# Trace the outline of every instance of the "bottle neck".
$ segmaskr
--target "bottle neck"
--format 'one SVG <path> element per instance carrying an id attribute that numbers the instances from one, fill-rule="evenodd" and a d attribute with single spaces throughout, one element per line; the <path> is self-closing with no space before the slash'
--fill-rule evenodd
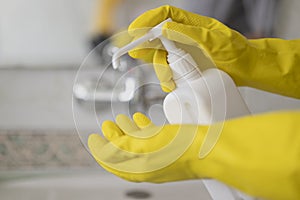
<path id="1" fill-rule="evenodd" d="M 190 81 L 192 81 L 201 77 L 201 73 L 198 68 L 196 63 L 189 53 L 187 53 L 181 49 L 178 48 L 174 51 L 168 51 L 168 57 L 167 57 L 169 65 L 172 71 L 173 75 L 173 79 L 177 85 L 181 85 L 185 82 Z"/>
<path id="2" fill-rule="evenodd" d="M 174 81 L 178 88 L 179 87 L 180 87 L 184 85 L 192 82 L 202 77 L 201 76 L 201 75 L 197 69 L 195 67 L 195 69 L 186 74 L 182 76 L 178 76 L 174 78 Z"/>

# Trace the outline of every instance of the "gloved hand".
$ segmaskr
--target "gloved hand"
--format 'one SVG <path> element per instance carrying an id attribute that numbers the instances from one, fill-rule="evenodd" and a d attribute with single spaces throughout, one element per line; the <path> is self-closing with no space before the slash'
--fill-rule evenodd
<path id="1" fill-rule="evenodd" d="M 88 145 L 91 152 L 100 165 L 110 172 L 127 180 L 138 182 L 164 182 L 190 179 L 194 179 L 198 176 L 205 177 L 199 172 L 193 172 L 194 162 L 200 162 L 197 158 L 200 145 L 205 134 L 206 128 L 204 127 L 198 131 L 196 126 L 175 126 L 168 125 L 160 127 L 153 124 L 147 117 L 140 113 L 137 113 L 133 116 L 134 122 L 125 115 L 118 115 L 115 123 L 111 121 L 105 121 L 102 125 L 102 131 L 107 141 L 98 134 L 93 134 L 89 136 Z M 208 169 L 205 164 L 201 164 L 203 172 Z M 186 166 L 188 162 L 192 166 Z"/>
<path id="2" fill-rule="evenodd" d="M 202 49 L 207 56 L 216 66 L 230 75 L 238 86 L 248 86 L 292 97 L 300 98 L 300 40 L 264 39 L 248 40 L 239 33 L 229 28 L 217 20 L 185 11 L 178 8 L 166 5 L 146 12 L 133 21 L 129 27 L 129 33 L 136 38 L 140 37 L 146 30 L 139 30 L 146 27 L 153 27 L 168 18 L 170 18 L 174 21 L 166 23 L 163 27 L 162 32 L 165 37 L 171 40 L 189 45 L 196 46 Z M 163 90 L 168 92 L 174 89 L 175 85 L 172 79 L 172 74 L 167 64 L 165 51 L 153 48 L 158 46 L 150 43 L 136 49 L 130 52 L 130 56 L 134 58 L 142 59 L 153 63 L 157 76 L 161 83 Z M 152 48 L 145 48 L 148 44 Z"/>
<path id="3" fill-rule="evenodd" d="M 93 156 L 102 167 L 114 174 L 129 181 L 142 182 L 166 182 L 180 180 L 206 178 L 214 178 L 253 196 L 277 200 L 287 199 L 292 200 L 300 199 L 300 127 L 299 123 L 300 112 L 281 112 L 245 117 L 224 122 L 220 137 L 212 151 L 204 159 L 199 159 L 199 150 L 209 128 L 213 128 L 216 124 L 211 126 L 181 125 L 154 126 L 149 119 L 140 113 L 136 113 L 133 117 L 134 122 L 124 115 L 117 116 L 116 123 L 109 121 L 103 122 L 102 129 L 105 139 L 96 133 L 89 136 L 88 145 Z M 274 129 L 274 123 L 279 125 Z"/>

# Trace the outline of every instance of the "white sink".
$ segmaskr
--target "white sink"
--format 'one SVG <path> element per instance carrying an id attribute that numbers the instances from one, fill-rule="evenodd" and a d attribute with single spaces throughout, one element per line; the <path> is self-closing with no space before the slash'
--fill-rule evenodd
<path id="1" fill-rule="evenodd" d="M 188 181 L 160 184 L 138 183 L 132 183 L 118 178 L 112 175 L 101 172 L 81 172 L 79 173 L 62 173 L 47 175 L 31 176 L 23 178 L 8 180 L 0 182 L 0 194 L 1 200 L 70 200 L 83 200 L 87 199 L 92 200 L 126 200 L 133 199 L 166 200 L 180 200 L 185 199 L 194 200 L 211 200 L 210 196 L 201 181 Z"/>

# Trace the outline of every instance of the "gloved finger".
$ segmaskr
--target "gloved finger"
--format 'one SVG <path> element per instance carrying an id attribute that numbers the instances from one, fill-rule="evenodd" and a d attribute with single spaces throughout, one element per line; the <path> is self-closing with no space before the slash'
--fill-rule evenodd
<path id="1" fill-rule="evenodd" d="M 138 155 L 134 152 L 132 153 L 127 150 L 129 149 L 124 149 L 118 144 L 119 140 L 118 142 L 117 140 L 117 144 L 113 143 L 109 143 L 102 148 L 100 153 L 98 155 L 98 159 L 104 164 L 108 167 L 114 167 L 109 164 L 113 164 L 123 162 L 136 158 Z M 122 144 L 124 145 L 128 145 L 127 142 L 126 144 Z"/>
<path id="2" fill-rule="evenodd" d="M 141 15 L 132 22 L 128 28 L 129 34 L 133 36 L 134 40 L 142 36 L 149 31 L 150 27 L 152 27 L 158 24 L 168 18 L 172 18 L 175 21 L 181 23 L 185 25 L 197 26 L 201 26 L 210 28 L 213 27 L 214 21 L 212 18 L 210 18 L 191 13 L 175 7 L 166 5 L 168 6 L 164 6 L 151 10 L 150 10 Z M 139 48 L 140 50 L 135 49 L 128 54 L 134 58 L 142 59 L 147 62 L 152 62 L 153 54 L 154 52 L 150 48 L 146 50 L 141 50 L 144 48 Z M 166 83 L 164 87 L 165 88 L 170 87 Z M 152 47 L 153 49 L 157 49 L 157 47 Z M 147 46 L 150 44 L 146 45 Z"/>
<path id="3" fill-rule="evenodd" d="M 147 127 L 154 126 L 154 125 L 150 119 L 145 115 L 139 112 L 138 112 L 133 115 L 133 119 L 137 126 L 142 129 Z"/>
<path id="4" fill-rule="evenodd" d="M 145 46 L 140 46 L 134 49 L 129 52 L 129 55 L 134 58 L 141 59 L 147 62 L 153 62 L 155 72 L 161 84 L 162 90 L 165 92 L 169 92 L 173 91 L 176 87 L 174 82 L 172 79 L 172 72 L 169 67 L 166 58 L 167 60 L 167 55 L 166 51 L 161 49 L 162 48 L 157 45 L 154 46 L 157 49 L 152 49 Z"/>
<path id="5" fill-rule="evenodd" d="M 121 31 L 117 34 L 113 35 L 110 39 L 110 43 L 111 42 L 113 46 L 120 48 L 130 43 L 130 42 L 135 38 L 131 36 L 127 30 L 122 30 L 124 31 Z"/>
<path id="6" fill-rule="evenodd" d="M 154 54 L 153 61 L 154 69 L 158 79 L 159 79 L 163 91 L 168 92 L 173 91 L 176 87 L 176 86 L 172 78 L 172 72 L 167 62 L 167 55 L 166 51 L 158 50 L 156 50 Z"/>
<path id="7" fill-rule="evenodd" d="M 163 49 L 163 48 L 159 40 L 157 39 L 152 41 L 151 42 L 147 41 L 139 45 L 133 49 L 128 52 L 128 53 L 131 57 L 136 59 L 140 59 L 148 63 L 152 63 L 154 54 L 157 49 Z"/>
<path id="8" fill-rule="evenodd" d="M 159 8 L 151 10 L 146 12 L 140 16 L 135 20 L 132 22 L 128 29 L 129 34 L 133 36 L 134 40 L 142 36 L 149 31 L 150 27 L 152 27 L 156 25 L 165 19 L 167 19 L 163 17 L 163 19 L 161 13 L 166 11 L 166 6 L 164 6 Z M 140 59 L 146 62 L 151 63 L 152 63 L 154 54 L 155 53 L 155 49 L 160 49 L 162 48 L 161 44 L 159 47 L 153 45 L 151 49 L 149 45 L 155 42 L 151 42 L 147 42 L 130 51 L 129 54 L 132 58 Z M 163 90 L 166 91 L 170 92 L 171 90 L 166 89 L 169 87 L 168 82 L 168 80 L 164 85 Z M 153 19 L 151 18 L 156 15 L 159 15 Z M 150 19 L 152 20 L 147 20 Z"/>
<path id="9" fill-rule="evenodd" d="M 135 132 L 141 129 L 139 129 L 139 128 L 130 118 L 123 114 L 119 114 L 116 118 L 116 123 L 119 127 L 125 134 L 129 134 L 133 132 Z"/>
<path id="10" fill-rule="evenodd" d="M 155 51 L 154 49 L 150 49 L 146 48 L 148 49 L 134 49 L 129 51 L 128 54 L 131 57 L 135 59 L 139 59 L 147 63 L 152 63 L 153 59 L 153 56 Z"/>
<path id="11" fill-rule="evenodd" d="M 203 16 L 183 10 L 172 6 L 167 5 L 154 9 L 150 10 L 144 13 L 134 20 L 130 25 L 128 29 L 129 30 L 131 35 L 139 35 L 143 34 L 139 31 L 137 34 L 134 30 L 138 28 L 151 27 L 153 27 L 168 18 L 170 18 L 174 21 L 180 23 L 188 25 L 199 26 L 209 28 L 212 24 L 212 18 L 207 17 Z M 145 30 L 144 34 L 147 31 Z"/>
<path id="12" fill-rule="evenodd" d="M 90 134 L 88 145 L 92 155 L 99 165 L 107 171 L 116 175 L 122 178 L 127 179 L 130 177 L 129 173 L 123 172 L 125 171 L 120 171 L 120 167 L 116 169 L 114 164 L 118 164 L 120 162 L 124 162 L 132 160 L 136 159 L 134 158 L 136 157 L 132 154 L 125 153 L 116 147 L 105 141 L 100 135 L 96 134 L 92 134 L 91 136 Z"/>
<path id="13" fill-rule="evenodd" d="M 109 141 L 115 140 L 115 139 L 120 137 L 124 135 L 124 133 L 122 131 L 114 122 L 107 120 L 102 123 L 102 132 L 106 139 Z"/>
<path id="14" fill-rule="evenodd" d="M 123 162 L 128 160 L 133 159 L 137 156 L 136 155 L 123 150 L 117 146 L 115 146 L 115 144 L 107 142 L 105 139 L 98 134 L 91 134 L 88 139 L 88 146 L 90 150 L 92 155 L 97 162 L 108 171 L 112 171 L 109 164 L 114 163 Z"/>
<path id="15" fill-rule="evenodd" d="M 98 134 L 90 134 L 88 138 L 88 146 L 91 153 L 98 163 L 100 162 L 100 161 L 97 156 L 98 155 L 100 154 L 101 150 L 108 142 L 102 137 Z"/>

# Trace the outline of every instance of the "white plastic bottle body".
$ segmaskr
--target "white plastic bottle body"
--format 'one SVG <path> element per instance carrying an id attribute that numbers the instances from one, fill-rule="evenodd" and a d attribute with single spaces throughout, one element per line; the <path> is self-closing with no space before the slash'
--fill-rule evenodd
<path id="1" fill-rule="evenodd" d="M 176 90 L 167 95 L 165 99 L 163 104 L 164 112 L 169 123 L 174 124 L 209 124 L 211 120 L 211 106 L 209 94 L 208 89 L 205 83 L 202 78 L 196 80 L 191 82 L 187 82 L 177 87 Z"/>
<path id="2" fill-rule="evenodd" d="M 209 69 L 204 71 L 201 77 L 195 80 L 189 81 L 187 79 L 185 83 L 177 84 L 177 89 L 166 96 L 163 107 L 167 120 L 172 124 L 198 124 L 207 125 L 216 122 L 251 114 L 248 109 L 235 84 L 229 75 L 222 71 L 217 69 Z"/>

